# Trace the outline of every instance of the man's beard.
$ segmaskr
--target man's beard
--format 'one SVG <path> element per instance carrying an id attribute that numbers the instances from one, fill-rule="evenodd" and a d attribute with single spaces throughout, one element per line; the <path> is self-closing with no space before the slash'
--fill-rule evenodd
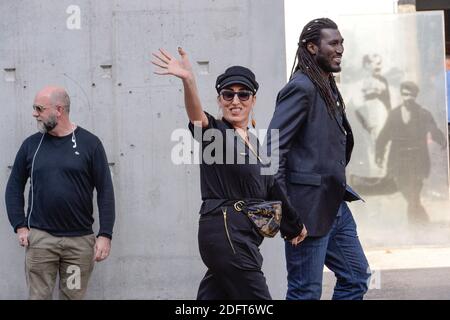
<path id="1" fill-rule="evenodd" d="M 37 124 L 39 132 L 44 133 L 46 133 L 52 130 L 56 127 L 57 123 L 57 119 L 56 116 L 51 115 L 47 121 L 46 122 L 40 121 L 37 122 Z"/>
<path id="2" fill-rule="evenodd" d="M 319 50 L 319 52 L 316 58 L 316 61 L 318 65 L 324 72 L 329 73 L 336 73 L 341 71 L 341 67 L 340 65 L 334 66 L 333 67 L 327 56 L 324 56 Z"/>

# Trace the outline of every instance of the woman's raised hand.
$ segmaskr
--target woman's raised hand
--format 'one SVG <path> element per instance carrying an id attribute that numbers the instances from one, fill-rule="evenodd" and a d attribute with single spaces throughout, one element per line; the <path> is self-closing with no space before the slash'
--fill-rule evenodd
<path id="1" fill-rule="evenodd" d="M 178 52 L 181 58 L 178 60 L 171 56 L 171 54 L 165 50 L 160 47 L 159 52 L 151 54 L 157 59 L 151 61 L 154 65 L 161 68 L 153 73 L 160 75 L 173 75 L 183 80 L 186 80 L 193 77 L 192 68 L 187 55 L 185 51 L 180 47 L 178 47 Z"/>
<path id="2" fill-rule="evenodd" d="M 185 106 L 189 120 L 194 124 L 201 121 L 201 127 L 207 127 L 209 122 L 207 117 L 203 111 L 197 88 L 193 71 L 186 52 L 180 47 L 178 47 L 179 59 L 174 58 L 170 53 L 165 50 L 160 48 L 158 52 L 152 54 L 155 58 L 150 62 L 159 68 L 153 73 L 160 75 L 172 75 L 181 79 L 183 83 Z"/>

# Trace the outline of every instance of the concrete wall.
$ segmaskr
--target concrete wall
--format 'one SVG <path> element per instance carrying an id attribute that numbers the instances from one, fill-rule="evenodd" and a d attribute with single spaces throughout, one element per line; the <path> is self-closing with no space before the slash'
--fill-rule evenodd
<path id="1" fill-rule="evenodd" d="M 259 127 L 265 127 L 271 117 L 276 93 L 285 81 L 284 18 L 283 2 L 278 0 L 199 0 L 193 1 L 171 0 L 160 1 L 90 0 L 45 0 L 40 1 L 6 0 L 0 2 L 0 95 L 2 99 L 0 177 L 0 190 L 3 194 L 15 155 L 22 141 L 37 130 L 31 114 L 33 98 L 37 90 L 48 84 L 58 84 L 67 88 L 72 99 L 71 119 L 101 137 L 108 155 L 115 184 L 117 216 L 111 256 L 106 261 L 96 265 L 90 284 L 88 299 L 195 299 L 198 284 L 205 271 L 197 246 L 197 214 L 200 203 L 199 170 L 197 165 L 173 165 L 170 152 L 175 143 L 170 138 L 174 129 L 187 127 L 187 119 L 184 109 L 181 83 L 178 79 L 154 76 L 150 53 L 163 46 L 173 53 L 180 44 L 189 53 L 197 74 L 199 90 L 205 109 L 213 114 L 217 113 L 216 94 L 213 86 L 216 76 L 229 66 L 235 64 L 246 65 L 254 70 L 260 83 L 256 113 Z M 27 296 L 23 269 L 24 253 L 10 227 L 2 200 L 0 220 L 0 245 L 3 258 L 0 264 L 0 299 L 21 299 Z M 285 287 L 283 243 L 279 237 L 263 243 L 264 268 L 274 298 L 283 298 Z M 81 17 L 77 21 L 77 9 Z"/>

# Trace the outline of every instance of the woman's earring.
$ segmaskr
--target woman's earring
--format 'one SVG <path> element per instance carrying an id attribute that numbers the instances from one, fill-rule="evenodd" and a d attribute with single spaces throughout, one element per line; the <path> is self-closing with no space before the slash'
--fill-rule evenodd
<path id="1" fill-rule="evenodd" d="M 253 128 L 256 128 L 256 120 L 254 118 L 254 113 L 252 109 L 251 119 L 251 123 Z"/>

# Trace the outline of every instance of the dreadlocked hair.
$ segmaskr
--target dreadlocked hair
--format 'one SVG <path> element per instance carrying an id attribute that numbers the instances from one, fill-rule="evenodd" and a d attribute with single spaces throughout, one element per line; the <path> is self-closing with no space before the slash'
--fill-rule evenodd
<path id="1" fill-rule="evenodd" d="M 336 111 L 343 111 L 345 107 L 344 102 L 335 82 L 334 76 L 331 72 L 327 81 L 323 76 L 321 69 L 307 49 L 307 44 L 311 42 L 319 46 L 321 38 L 321 29 L 338 29 L 336 23 L 327 18 L 318 18 L 320 19 L 315 19 L 306 24 L 301 33 L 299 40 L 298 47 L 292 68 L 290 77 L 292 78 L 293 73 L 299 70 L 308 76 L 317 88 L 321 96 L 324 100 L 327 106 L 328 112 L 331 116 L 335 116 Z M 336 92 L 338 96 L 338 104 L 337 106 L 333 92 Z M 296 64 L 297 58 L 299 63 Z"/>

